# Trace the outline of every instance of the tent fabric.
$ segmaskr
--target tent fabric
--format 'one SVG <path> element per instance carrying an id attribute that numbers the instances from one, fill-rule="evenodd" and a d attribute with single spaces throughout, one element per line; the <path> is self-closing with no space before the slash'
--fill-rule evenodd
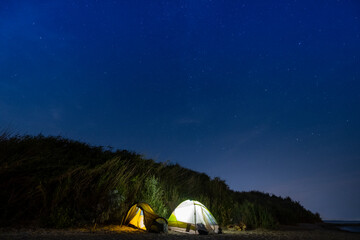
<path id="1" fill-rule="evenodd" d="M 156 214 L 152 208 L 151 209 L 150 205 L 144 202 L 139 202 L 141 203 L 136 203 L 130 207 L 126 216 L 123 222 L 123 225 L 128 225 L 130 224 L 140 229 L 148 231 L 155 231 L 156 233 L 156 229 L 159 228 L 159 232 L 162 232 L 162 230 L 166 231 L 167 229 L 167 220 L 163 218 Z M 165 226 L 161 226 L 165 229 L 160 228 L 159 223 L 163 224 Z"/>
<path id="2" fill-rule="evenodd" d="M 219 233 L 219 226 L 216 220 L 209 210 L 201 203 L 197 201 L 190 200 L 186 200 L 178 205 L 178 206 L 172 213 L 168 220 L 168 225 L 170 230 L 195 234 L 212 233 Z"/>

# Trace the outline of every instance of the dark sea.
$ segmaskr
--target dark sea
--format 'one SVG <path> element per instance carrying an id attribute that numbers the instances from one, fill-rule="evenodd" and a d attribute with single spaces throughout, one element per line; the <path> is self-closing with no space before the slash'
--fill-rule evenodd
<path id="1" fill-rule="evenodd" d="M 359 233 L 360 233 L 360 221 L 348 221 L 332 220 L 328 220 L 323 222 L 333 224 L 338 228 L 341 230 L 350 232 Z"/>

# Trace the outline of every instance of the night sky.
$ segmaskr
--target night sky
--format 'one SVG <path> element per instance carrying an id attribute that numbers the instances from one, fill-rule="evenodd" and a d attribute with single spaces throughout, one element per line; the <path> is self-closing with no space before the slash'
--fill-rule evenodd
<path id="1" fill-rule="evenodd" d="M 91 144 L 135 151 L 157 161 L 168 161 L 224 179 L 232 189 L 240 191 L 258 190 L 292 198 L 311 211 L 319 212 L 323 219 L 360 219 L 360 1 L 320 1 L 271 1 L 191 0 L 65 1 L 6 0 L 0 2 L 0 128 L 19 134 L 59 135 Z"/>

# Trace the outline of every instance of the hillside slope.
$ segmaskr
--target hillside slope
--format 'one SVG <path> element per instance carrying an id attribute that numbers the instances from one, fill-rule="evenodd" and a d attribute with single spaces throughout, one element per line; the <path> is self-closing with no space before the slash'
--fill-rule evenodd
<path id="1" fill-rule="evenodd" d="M 184 168 L 177 164 L 157 163 L 138 154 L 124 150 L 111 151 L 102 147 L 94 147 L 87 144 L 59 137 L 29 136 L 10 136 L 4 133 L 0 138 L 0 226 L 30 225 L 50 227 L 59 227 L 78 226 L 99 223 L 119 223 L 131 204 L 138 201 L 147 201 L 161 216 L 168 217 L 173 209 L 182 201 L 188 199 L 195 199 L 205 204 L 222 225 L 233 223 L 243 222 L 250 227 L 258 227 L 275 228 L 280 224 L 292 224 L 300 222 L 317 222 L 321 220 L 318 214 L 314 214 L 289 198 L 283 198 L 259 192 L 240 192 L 232 191 L 223 180 L 217 178 L 211 179 L 208 175 Z"/>

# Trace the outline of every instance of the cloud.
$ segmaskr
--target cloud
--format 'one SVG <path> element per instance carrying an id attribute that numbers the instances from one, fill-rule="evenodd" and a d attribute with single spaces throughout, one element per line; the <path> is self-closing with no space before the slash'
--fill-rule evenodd
<path id="1" fill-rule="evenodd" d="M 61 111 L 60 109 L 51 109 L 50 111 L 51 115 L 54 120 L 61 120 L 62 116 Z"/>

